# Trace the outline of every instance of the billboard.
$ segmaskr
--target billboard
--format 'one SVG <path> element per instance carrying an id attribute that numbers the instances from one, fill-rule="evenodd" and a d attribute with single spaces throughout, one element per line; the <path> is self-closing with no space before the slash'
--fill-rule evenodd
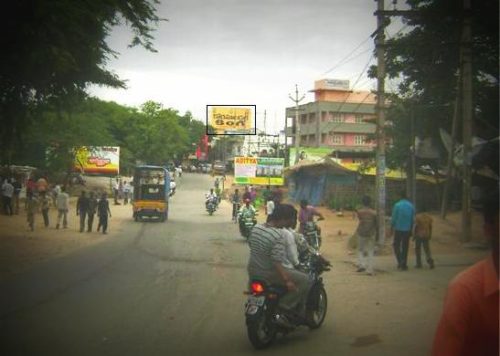
<path id="1" fill-rule="evenodd" d="M 318 161 L 322 159 L 326 156 L 332 155 L 333 148 L 325 147 L 299 147 L 299 161 L 303 160 L 314 161 Z M 289 153 L 289 165 L 291 166 L 295 164 L 296 151 L 294 147 L 291 147 Z"/>
<path id="2" fill-rule="evenodd" d="M 237 105 L 233 106 L 223 105 L 207 105 L 207 133 L 214 135 L 225 135 L 229 134 L 238 135 L 256 135 L 256 127 L 255 123 L 256 119 L 256 114 L 255 105 Z"/>
<path id="3" fill-rule="evenodd" d="M 283 176 L 284 172 L 284 158 L 256 157 L 235 157 L 234 161 L 235 173 L 234 183 L 239 184 L 264 185 L 284 185 L 284 180 Z"/>
<path id="4" fill-rule="evenodd" d="M 75 155 L 74 166 L 74 170 L 77 171 L 88 174 L 95 174 L 110 175 L 114 176 L 119 174 L 119 161 L 120 147 L 104 146 L 82 146 L 74 149 Z"/>

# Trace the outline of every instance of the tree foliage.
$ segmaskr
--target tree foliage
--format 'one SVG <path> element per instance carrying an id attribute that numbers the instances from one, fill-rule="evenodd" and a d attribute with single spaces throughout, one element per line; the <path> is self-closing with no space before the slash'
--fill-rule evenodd
<path id="1" fill-rule="evenodd" d="M 408 138 L 410 115 L 414 115 L 416 124 L 416 134 L 421 137 L 432 137 L 439 143 L 439 127 L 450 132 L 457 92 L 460 63 L 459 58 L 464 13 L 462 7 L 462 1 L 448 0 L 407 0 L 407 4 L 416 12 L 402 17 L 408 30 L 387 41 L 386 64 L 388 77 L 400 79 L 396 97 L 391 98 L 392 104 L 387 114 L 388 121 L 393 125 L 387 129 L 393 136 L 393 147 L 388 153 L 391 165 L 403 166 L 406 160 L 405 155 L 408 151 L 410 143 Z M 487 138 L 498 136 L 498 78 L 498 0 L 472 1 L 470 14 L 472 22 L 472 64 L 473 72 L 474 134 Z M 372 67 L 371 75 L 376 76 L 376 67 Z"/>
<path id="2" fill-rule="evenodd" d="M 101 0 L 97 1 L 51 0 L 17 0 L 3 4 L 0 19 L 1 42 L 2 54 L 0 58 L 0 118 L 3 124 L 0 134 L 0 152 L 2 161 L 10 161 L 9 157 L 15 149 L 20 149 L 22 132 L 35 116 L 29 112 L 50 106 L 58 106 L 58 110 L 70 108 L 71 102 L 82 95 L 89 84 L 95 84 L 116 87 L 125 87 L 125 83 L 115 74 L 106 68 L 107 61 L 118 54 L 109 47 L 106 41 L 113 27 L 124 23 L 134 32 L 130 46 L 139 45 L 153 52 L 152 37 L 153 28 L 160 20 L 156 14 L 157 0 Z"/>

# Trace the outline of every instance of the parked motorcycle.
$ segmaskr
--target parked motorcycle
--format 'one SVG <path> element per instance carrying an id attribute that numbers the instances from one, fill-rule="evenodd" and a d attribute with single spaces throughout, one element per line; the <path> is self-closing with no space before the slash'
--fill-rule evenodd
<path id="1" fill-rule="evenodd" d="M 322 242 L 321 237 L 318 226 L 317 227 L 317 222 L 313 220 L 314 221 L 307 222 L 304 227 L 304 236 L 310 245 L 316 249 L 319 250 L 320 247 Z"/>
<path id="2" fill-rule="evenodd" d="M 284 311 L 279 305 L 279 300 L 287 291 L 286 287 L 282 286 L 268 284 L 264 281 L 260 280 L 250 280 L 250 290 L 246 292 L 249 296 L 245 306 L 246 324 L 248 337 L 254 348 L 259 349 L 265 348 L 272 344 L 278 333 L 286 334 L 294 330 L 300 326 L 306 326 L 312 329 L 320 328 L 325 318 L 327 310 L 327 297 L 322 278 L 319 276 L 325 271 L 329 271 L 330 264 L 319 255 L 318 253 L 308 255 L 307 260 L 303 263 L 301 268 L 304 272 L 308 273 L 313 283 L 305 302 L 305 315 L 301 315 L 297 312 Z"/>

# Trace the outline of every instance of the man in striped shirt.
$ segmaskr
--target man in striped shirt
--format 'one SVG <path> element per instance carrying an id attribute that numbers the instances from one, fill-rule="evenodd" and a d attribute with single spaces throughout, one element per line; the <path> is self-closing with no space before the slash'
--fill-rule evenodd
<path id="1" fill-rule="evenodd" d="M 248 241 L 250 249 L 250 256 L 247 268 L 250 280 L 257 279 L 262 279 L 270 284 L 279 285 L 285 285 L 288 291 L 280 301 L 280 305 L 286 309 L 291 310 L 298 306 L 299 303 L 305 299 L 310 287 L 308 276 L 304 273 L 297 270 L 287 269 L 283 267 L 283 263 L 286 262 L 286 245 L 282 228 L 286 226 L 289 219 L 289 211 L 282 206 L 278 205 L 266 223 L 254 226 Z"/>

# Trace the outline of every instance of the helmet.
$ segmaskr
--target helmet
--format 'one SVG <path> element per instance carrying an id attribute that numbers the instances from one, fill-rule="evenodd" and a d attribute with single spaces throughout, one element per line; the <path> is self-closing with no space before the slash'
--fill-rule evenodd
<path id="1" fill-rule="evenodd" d="M 251 201 L 251 200 L 247 198 L 245 199 L 244 200 L 245 203 L 250 203 Z"/>

